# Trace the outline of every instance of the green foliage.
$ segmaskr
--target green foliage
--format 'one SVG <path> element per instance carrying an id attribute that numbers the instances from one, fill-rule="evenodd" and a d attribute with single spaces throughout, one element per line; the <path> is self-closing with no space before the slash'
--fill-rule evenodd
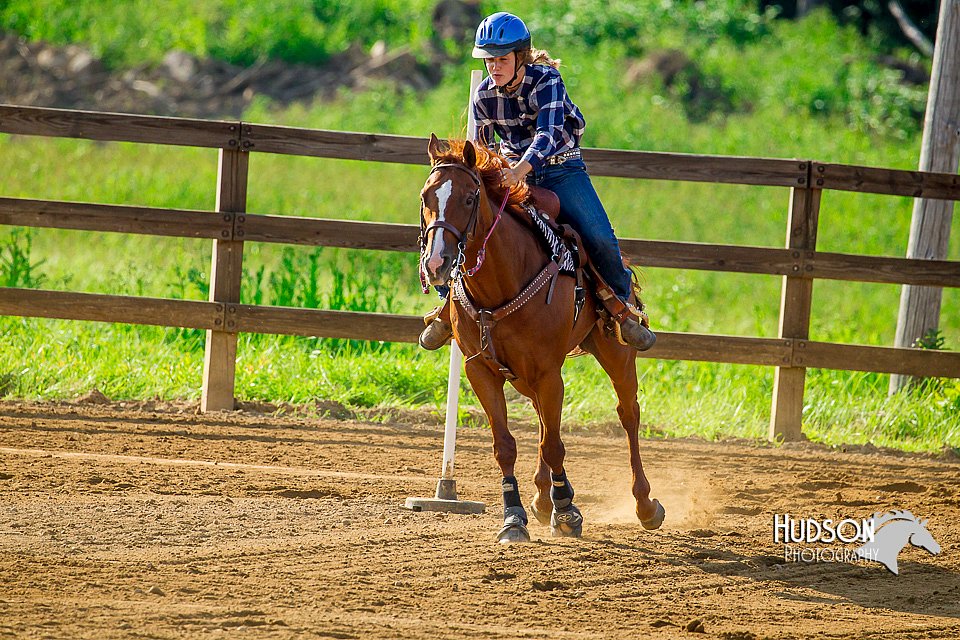
<path id="1" fill-rule="evenodd" d="M 481 11 L 512 10 L 526 18 L 538 46 L 550 48 L 575 69 L 586 58 L 609 60 L 601 72 L 611 78 L 621 78 L 625 67 L 624 56 L 640 57 L 662 49 L 679 49 L 695 62 L 699 72 L 683 71 L 669 94 L 672 102 L 681 103 L 691 120 L 715 123 L 729 113 L 776 106 L 826 117 L 839 116 L 858 132 L 908 139 L 920 129 L 926 89 L 902 85 L 899 72 L 875 64 L 877 50 L 851 26 L 843 26 L 824 8 L 796 22 L 774 20 L 775 10 L 758 13 L 758 3 L 746 0 L 650 1 L 547 0 L 534 4 L 508 0 L 501 3 L 483 2 Z M 436 0 L 359 0 L 347 3 L 324 0 L 212 0 L 202 3 L 180 0 L 158 3 L 145 0 L 10 0 L 0 4 L 0 28 L 60 44 L 76 42 L 90 46 L 108 65 L 119 68 L 141 63 L 158 63 L 169 49 L 182 49 L 199 56 L 211 56 L 247 66 L 264 57 L 316 64 L 354 45 L 368 47 L 381 38 L 392 46 L 408 45 L 422 54 L 433 36 L 430 18 Z M 383 104 L 366 112 L 380 114 L 370 130 L 381 130 L 398 98 L 392 88 L 375 88 L 372 95 Z M 454 59 L 469 63 L 467 42 L 445 44 Z"/>
<path id="2" fill-rule="evenodd" d="M 606 42 L 620 43 L 629 52 L 640 53 L 668 42 L 695 40 L 704 48 L 721 38 L 739 45 L 757 41 L 767 33 L 771 15 L 759 15 L 754 9 L 755 3 L 742 0 L 704 0 L 693 2 L 662 0 L 643 2 L 616 0 L 601 2 L 586 0 L 546 0 L 533 6 L 520 2 L 495 3 L 497 7 L 515 11 L 525 19 L 534 35 L 535 46 L 542 42 L 564 47 L 579 46 L 594 47 Z M 493 10 L 493 3 L 487 3 L 489 9 Z"/>
<path id="3" fill-rule="evenodd" d="M 32 233 L 30 229 L 15 227 L 0 246 L 0 286 L 26 288 L 38 288 L 46 278 L 39 270 L 45 261 L 43 259 L 34 261 L 32 257 Z"/>
<path id="4" fill-rule="evenodd" d="M 942 331 L 938 329 L 929 329 L 921 338 L 916 341 L 915 347 L 928 350 L 946 350 L 946 339 L 943 335 Z"/>
<path id="5" fill-rule="evenodd" d="M 320 63 L 354 43 L 369 46 L 379 38 L 396 45 L 406 42 L 419 48 L 429 37 L 431 0 L 358 0 L 346 3 L 323 0 L 207 0 L 200 2 L 189 0 L 83 0 L 7 0 L 0 4 L 0 29 L 17 32 L 32 40 L 42 40 L 57 44 L 82 43 L 88 46 L 110 66 L 116 68 L 159 62 L 169 49 L 181 49 L 198 56 L 214 56 L 237 64 L 248 65 L 262 57 L 305 63 Z"/>

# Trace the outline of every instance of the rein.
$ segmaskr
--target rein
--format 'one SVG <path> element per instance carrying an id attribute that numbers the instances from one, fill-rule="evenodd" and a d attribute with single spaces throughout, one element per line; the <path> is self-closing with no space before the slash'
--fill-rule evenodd
<path id="1" fill-rule="evenodd" d="M 470 277 L 474 276 L 482 266 L 486 255 L 486 245 L 501 219 L 509 198 L 510 190 L 506 190 L 503 200 L 492 224 L 485 237 L 478 253 L 476 265 L 469 269 L 463 269 L 464 255 L 467 242 L 472 236 L 478 220 L 480 197 L 481 181 L 475 172 L 462 165 L 455 163 L 440 163 L 432 167 L 430 174 L 440 169 L 450 167 L 465 171 L 474 182 L 477 188 L 474 194 L 474 200 L 473 209 L 464 232 L 462 232 L 453 225 L 445 221 L 437 220 L 426 226 L 423 214 L 424 205 L 422 201 L 420 209 L 421 229 L 419 240 L 421 259 L 421 263 L 419 272 L 423 294 L 429 293 L 429 288 L 422 265 L 422 257 L 431 231 L 440 229 L 450 232 L 458 242 L 458 252 L 453 270 L 454 278 L 458 277 L 463 273 Z"/>
<path id="2" fill-rule="evenodd" d="M 474 267 L 465 271 L 466 275 L 470 277 L 474 276 L 476 272 L 480 269 L 484 261 L 487 243 L 500 220 L 503 212 L 508 201 L 510 193 L 508 188 L 504 195 L 504 199 L 488 232 L 484 239 L 477 256 L 477 261 Z"/>

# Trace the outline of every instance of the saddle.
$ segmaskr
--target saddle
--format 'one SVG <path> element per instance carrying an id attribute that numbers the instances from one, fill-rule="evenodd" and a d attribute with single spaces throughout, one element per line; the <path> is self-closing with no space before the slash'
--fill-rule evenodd
<path id="1" fill-rule="evenodd" d="M 593 265 L 578 233 L 568 225 L 559 223 L 560 203 L 558 196 L 551 190 L 530 184 L 527 204 L 539 212 L 550 227 L 556 234 L 576 248 L 575 254 L 578 259 L 578 271 L 584 270 L 592 292 L 613 321 L 618 324 L 635 311 L 641 323 L 645 326 L 650 326 L 642 304 L 634 295 L 630 295 L 634 304 L 626 304 L 618 298 Z M 615 329 L 610 322 L 605 322 L 606 329 Z M 578 272 L 578 285 L 582 283 Z"/>
<path id="2" fill-rule="evenodd" d="M 467 314 L 479 327 L 481 339 L 481 351 L 470 358 L 481 357 L 493 363 L 508 381 L 516 378 L 513 372 L 497 358 L 492 332 L 498 322 L 521 307 L 549 282 L 547 305 L 551 300 L 557 276 L 562 272 L 572 275 L 577 281 L 575 322 L 584 303 L 584 297 L 589 290 L 599 303 L 597 324 L 606 333 L 615 337 L 622 344 L 626 344 L 620 335 L 619 326 L 627 317 L 634 315 L 647 327 L 649 322 L 636 295 L 630 295 L 637 305 L 622 302 L 598 272 L 590 260 L 579 234 L 569 225 L 559 223 L 560 204 L 558 196 L 553 191 L 530 185 L 530 194 L 525 205 L 531 209 L 531 216 L 539 218 L 540 223 L 529 218 L 517 217 L 535 229 L 541 223 L 548 228 L 547 234 L 555 235 L 554 248 L 549 249 L 555 256 L 540 273 L 512 300 L 495 309 L 482 309 L 475 307 L 464 289 L 462 279 L 455 282 L 451 294 L 443 304 L 424 318 L 427 324 L 440 317 L 449 322 L 449 307 L 451 299 L 457 299 Z M 570 355 L 580 355 L 579 348 Z"/>
<path id="3" fill-rule="evenodd" d="M 558 197 L 554 192 L 542 187 L 529 185 L 529 189 L 528 204 L 532 206 L 539 212 L 548 216 L 552 221 L 556 222 L 560 212 L 560 202 Z"/>

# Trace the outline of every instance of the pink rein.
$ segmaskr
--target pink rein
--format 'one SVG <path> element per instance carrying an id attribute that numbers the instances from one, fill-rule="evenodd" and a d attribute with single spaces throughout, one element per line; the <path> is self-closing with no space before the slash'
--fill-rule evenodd
<path id="1" fill-rule="evenodd" d="M 477 261 L 474 267 L 465 271 L 466 275 L 470 277 L 474 276 L 479 270 L 484 262 L 487 243 L 500 220 L 508 200 L 510 193 L 510 189 L 506 189 L 503 201 L 495 218 L 489 230 L 484 239 L 480 249 L 477 255 Z"/>

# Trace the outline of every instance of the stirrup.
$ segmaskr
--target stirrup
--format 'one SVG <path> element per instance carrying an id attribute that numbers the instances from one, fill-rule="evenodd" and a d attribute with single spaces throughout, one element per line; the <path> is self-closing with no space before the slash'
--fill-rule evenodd
<path id="1" fill-rule="evenodd" d="M 619 343 L 624 346 L 632 346 L 623 339 L 621 324 L 632 316 L 636 317 L 639 324 L 649 329 L 649 319 L 646 313 L 630 302 L 624 302 L 627 312 L 620 322 L 615 318 L 612 319 L 613 332 L 614 336 Z"/>

